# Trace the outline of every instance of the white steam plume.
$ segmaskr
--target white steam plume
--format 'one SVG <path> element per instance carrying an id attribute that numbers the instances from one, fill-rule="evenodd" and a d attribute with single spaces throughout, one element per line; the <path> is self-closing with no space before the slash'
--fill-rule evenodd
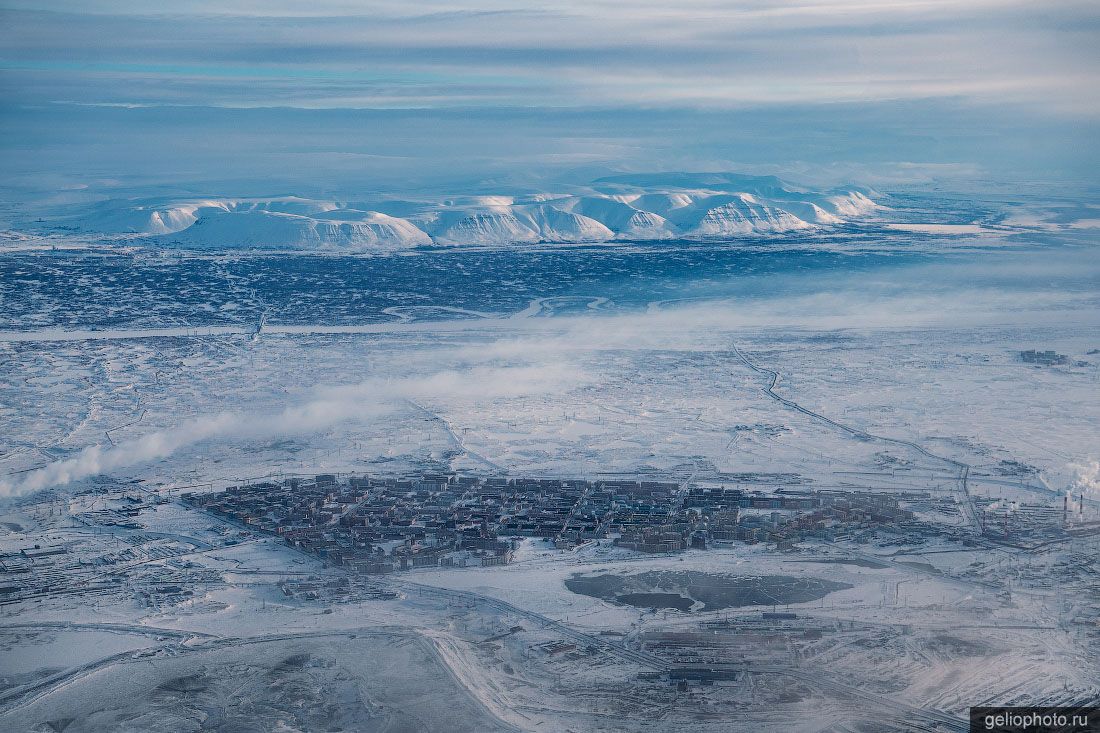
<path id="1" fill-rule="evenodd" d="M 87 447 L 74 456 L 29 472 L 17 481 L 0 479 L 0 497 L 13 497 L 169 456 L 182 449 L 206 440 L 225 437 L 259 438 L 292 434 L 310 434 L 343 422 L 381 415 L 397 409 L 403 399 L 462 398 L 508 398 L 566 389 L 581 382 L 581 373 L 563 366 L 488 368 L 441 372 L 427 377 L 395 379 L 371 379 L 354 385 L 323 387 L 316 389 L 316 399 L 272 414 L 258 416 L 227 412 L 195 419 L 173 428 L 158 431 L 108 447 L 98 445 Z"/>
<path id="2" fill-rule="evenodd" d="M 1075 475 L 1069 491 L 1073 494 L 1083 494 L 1089 497 L 1100 498 L 1100 460 L 1089 459 L 1081 463 L 1075 463 L 1070 466 L 1073 470 Z"/>

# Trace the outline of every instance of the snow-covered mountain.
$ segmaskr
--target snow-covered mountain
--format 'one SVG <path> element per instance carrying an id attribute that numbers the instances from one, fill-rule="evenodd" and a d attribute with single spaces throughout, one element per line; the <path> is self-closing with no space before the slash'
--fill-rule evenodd
<path id="1" fill-rule="evenodd" d="M 345 251 L 393 250 L 430 245 L 456 246 L 503 245 L 544 242 L 600 242 L 612 240 L 707 239 L 793 232 L 831 226 L 869 214 L 877 207 L 865 192 L 853 189 L 816 192 L 793 187 L 774 177 L 727 174 L 664 173 L 607 177 L 563 193 L 536 193 L 415 200 L 379 199 L 360 202 L 321 201 L 296 197 L 176 200 L 170 199 L 110 200 L 64 218 L 64 224 L 73 229 L 101 235 L 148 239 L 161 244 L 201 248 L 224 247 L 330 249 Z"/>

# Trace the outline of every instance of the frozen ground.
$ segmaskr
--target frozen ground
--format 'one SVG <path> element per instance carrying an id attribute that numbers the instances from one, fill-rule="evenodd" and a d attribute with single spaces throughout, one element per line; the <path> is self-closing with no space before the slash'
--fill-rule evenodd
<path id="1" fill-rule="evenodd" d="M 1066 490 L 1084 498 L 1080 520 L 1100 519 L 1096 464 L 1100 457 L 1100 277 L 1088 237 L 1037 243 L 1046 215 L 1031 211 L 1024 234 L 896 230 L 871 247 L 815 240 L 812 247 L 662 245 L 428 252 L 363 259 L 212 253 L 197 258 L 143 249 L 22 249 L 0 256 L 0 483 L 8 495 L 1 518 L 0 727 L 15 730 L 578 730 L 727 730 L 733 725 L 770 730 L 958 729 L 968 706 L 1100 699 L 1098 539 L 1088 534 L 1030 548 L 994 544 L 980 537 L 983 521 L 1014 522 L 1015 512 L 1061 511 Z M 533 476 L 642 477 L 759 489 L 852 489 L 929 495 L 908 504 L 936 539 L 890 534 L 786 548 L 740 544 L 668 557 L 638 555 L 596 542 L 567 553 L 528 539 L 510 566 L 353 578 L 350 595 L 289 599 L 277 587 L 282 578 L 336 577 L 340 571 L 174 501 L 180 490 L 212 490 L 264 475 L 348 471 L 395 474 L 422 469 Z M 688 586 L 707 573 L 728 578 L 794 578 L 832 591 L 801 602 L 705 609 Z M 564 582 L 575 575 L 665 578 L 628 591 L 687 593 L 689 610 L 656 609 L 571 592 Z M 733 664 L 738 673 L 712 686 L 672 686 L 662 672 L 688 664 Z M 1006 226 L 1012 214 L 962 213 L 952 201 L 940 219 L 910 213 L 911 224 Z M 1043 367 L 1020 360 L 1024 349 L 1055 350 L 1066 362 Z M 799 618 L 762 626 L 761 611 L 795 612 Z"/>
<path id="2" fill-rule="evenodd" d="M 18 731 L 32 729 L 42 721 L 72 731 L 140 731 L 233 730 L 480 731 L 508 729 L 459 686 L 428 640 L 418 635 L 382 631 L 334 632 L 217 641 L 172 649 L 169 653 L 154 649 L 119 658 L 110 666 L 90 664 L 84 674 L 72 675 L 58 691 L 23 704 L 6 715 L 7 724 Z M 39 649 L 31 645 L 26 651 L 35 655 Z"/>
<path id="3" fill-rule="evenodd" d="M 0 454 L 11 481 L 53 461 L 72 457 L 89 444 L 128 446 L 144 436 L 229 412 L 242 422 L 221 440 L 186 443 L 164 461 L 121 466 L 119 476 L 172 486 L 228 481 L 275 472 L 376 469 L 380 462 L 441 463 L 481 470 L 573 476 L 611 473 L 668 475 L 720 480 L 729 473 L 796 474 L 820 487 L 861 486 L 950 489 L 955 468 L 901 444 L 853 436 L 778 403 L 762 390 L 769 380 L 742 361 L 780 372 L 776 393 L 870 435 L 915 442 L 933 453 L 972 465 L 977 493 L 994 494 L 1013 482 L 1037 487 L 1038 497 L 1059 495 L 1095 454 L 1098 372 L 1094 355 L 1100 336 L 1089 324 L 923 326 L 831 330 L 735 328 L 746 316 L 736 303 L 720 302 L 687 309 L 639 316 L 506 319 L 406 324 L 381 333 L 265 333 L 256 341 L 244 334 L 0 343 L 7 367 L 0 385 L 0 415 L 8 426 Z M 353 391 L 364 417 L 357 417 L 354 403 L 330 418 L 283 413 L 328 403 L 323 385 Z M 475 370 L 505 381 L 458 390 L 434 387 L 425 380 Z M 1019 362 L 1018 351 L 1034 346 L 1067 354 L 1073 365 L 1039 368 Z M 281 416 L 278 426 L 263 426 L 264 416 Z"/>

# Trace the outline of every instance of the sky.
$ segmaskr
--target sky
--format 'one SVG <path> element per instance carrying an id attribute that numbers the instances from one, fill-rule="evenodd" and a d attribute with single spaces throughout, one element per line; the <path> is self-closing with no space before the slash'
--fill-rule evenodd
<path id="1" fill-rule="evenodd" d="M 1095 184 L 1100 96 L 1100 7 L 1094 2 L 975 0 L 964 3 L 935 0 L 688 0 L 681 2 L 568 0 L 543 7 L 492 0 L 405 2 L 175 2 L 8 0 L 0 3 L 0 154 L 9 195 L 64 196 L 73 191 L 181 190 L 244 195 L 281 192 L 340 195 L 429 188 L 464 192 L 510 186 L 534 188 L 619 170 L 728 170 L 783 174 L 814 183 L 1002 185 L 1018 181 Z"/>

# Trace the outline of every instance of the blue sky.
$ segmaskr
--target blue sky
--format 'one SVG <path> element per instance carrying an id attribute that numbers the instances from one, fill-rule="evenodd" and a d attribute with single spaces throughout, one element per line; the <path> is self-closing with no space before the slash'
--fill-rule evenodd
<path id="1" fill-rule="evenodd" d="M 169 8 L 146 2 L 7 2 L 0 18 L 0 157 L 11 187 L 38 192 L 77 187 L 278 188 L 307 191 L 527 185 L 606 170 L 727 169 L 783 173 L 807 179 L 880 183 L 1055 181 L 1093 184 L 1100 103 L 1100 11 L 1094 2 L 859 0 L 628 2 L 561 2 L 542 8 L 497 2 L 177 2 Z"/>

